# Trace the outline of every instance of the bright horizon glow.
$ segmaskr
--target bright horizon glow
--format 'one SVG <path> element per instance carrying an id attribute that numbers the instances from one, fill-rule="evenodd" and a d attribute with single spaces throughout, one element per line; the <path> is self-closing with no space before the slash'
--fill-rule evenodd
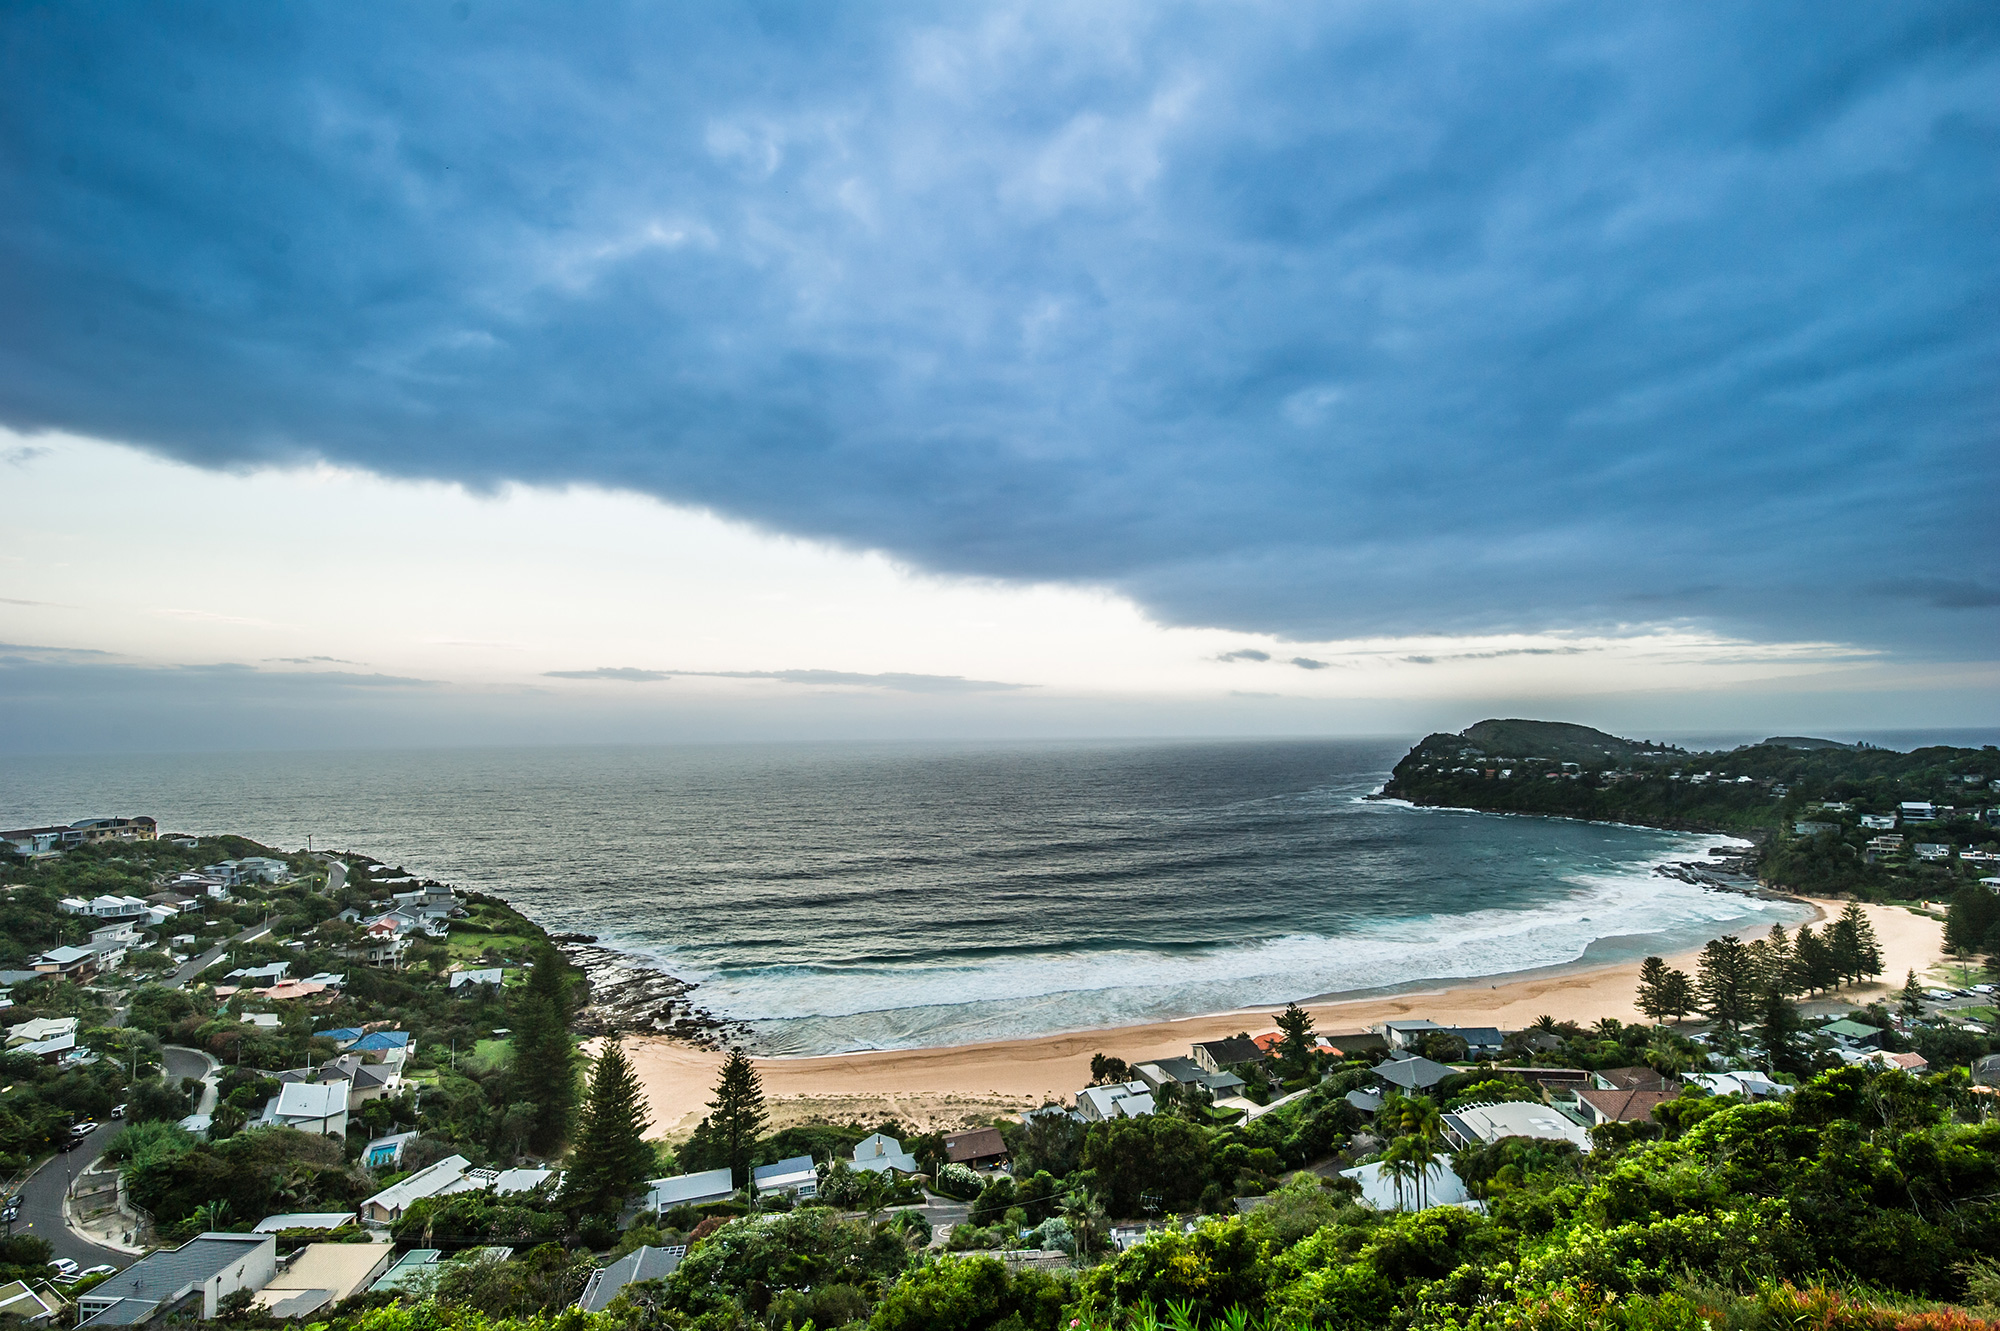
<path id="1" fill-rule="evenodd" d="M 1843 643 L 1746 643 L 1685 623 L 1633 623 L 1614 632 L 1390 637 L 1304 642 L 1224 629 L 1163 626 L 1112 590 L 929 575 L 882 555 L 787 537 L 627 491 L 511 485 L 483 495 L 456 484 L 399 480 L 326 464 L 210 472 L 98 440 L 0 435 L 10 521 L 0 543 L 0 638 L 42 665 L 104 669 L 233 665 L 267 676 L 344 680 L 564 709 L 800 708 L 862 697 L 949 712 L 971 706 L 987 719 L 1062 703 L 1061 733 L 1090 733 L 1094 703 L 1185 712 L 1191 729 L 1213 729 L 1216 713 L 1250 716 L 1273 705 L 1341 704 L 1347 731 L 1406 727 L 1411 703 L 1441 714 L 1477 699 L 1759 693 L 1815 694 L 1989 687 L 1990 671 L 1910 667 Z M 783 671 L 893 677 L 849 682 Z"/>

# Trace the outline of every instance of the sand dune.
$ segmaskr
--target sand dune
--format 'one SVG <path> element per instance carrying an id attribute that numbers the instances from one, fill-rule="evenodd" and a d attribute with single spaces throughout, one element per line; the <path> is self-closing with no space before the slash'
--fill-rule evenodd
<path id="1" fill-rule="evenodd" d="M 971 1045 L 822 1057 L 765 1059 L 756 1062 L 777 1125 L 817 1119 L 876 1121 L 893 1116 L 922 1128 L 954 1127 L 1070 1096 L 1088 1082 L 1091 1055 L 1102 1051 L 1135 1062 L 1188 1052 L 1189 1044 L 1242 1031 L 1266 1032 L 1279 1005 L 1173 1021 Z M 1318 1028 L 1326 1032 L 1356 1031 L 1383 1020 L 1425 1017 L 1448 1024 L 1524 1027 L 1542 1015 L 1588 1023 L 1604 1016 L 1642 1020 L 1634 1005 L 1637 962 L 1453 985 L 1399 995 L 1309 1005 Z M 722 1055 L 659 1038 L 629 1038 L 626 1046 L 649 1095 L 655 1133 L 683 1137 L 704 1112 Z M 1923 974 L 1943 960 L 1941 922 L 1900 907 L 1865 906 L 1885 949 L 1885 980 L 1841 995 L 1858 1002 L 1900 986 L 1907 970 Z M 1815 901 L 1824 916 L 1837 914 L 1846 903 Z M 1696 953 L 1671 959 L 1691 972 Z"/>

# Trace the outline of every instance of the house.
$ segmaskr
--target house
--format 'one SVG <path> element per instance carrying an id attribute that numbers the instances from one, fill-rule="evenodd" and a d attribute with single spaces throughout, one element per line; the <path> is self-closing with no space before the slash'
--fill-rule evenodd
<path id="1" fill-rule="evenodd" d="M 39 1291 L 30 1288 L 24 1281 L 16 1280 L 0 1286 L 0 1319 L 32 1324 L 47 1321 L 67 1306 L 45 1283 Z"/>
<path id="2" fill-rule="evenodd" d="M 726 1167 L 697 1173 L 650 1180 L 642 1209 L 664 1212 L 682 1206 L 696 1206 L 730 1199 L 736 1191 L 731 1171 Z"/>
<path id="3" fill-rule="evenodd" d="M 1715 1096 L 1740 1095 L 1746 1102 L 1791 1094 L 1792 1086 L 1772 1081 L 1761 1073 L 1750 1071 L 1736 1071 L 1721 1073 L 1687 1073 L 1683 1079 L 1688 1084 L 1702 1087 Z"/>
<path id="4" fill-rule="evenodd" d="M 991 1169 L 1005 1165 L 1009 1154 L 1001 1133 L 994 1126 L 948 1135 L 943 1142 L 948 1162 L 976 1169 Z"/>
<path id="5" fill-rule="evenodd" d="M 259 1291 L 275 1275 L 276 1245 L 275 1235 L 206 1232 L 172 1249 L 160 1249 L 103 1281 L 77 1299 L 78 1325 L 137 1325 L 158 1317 L 182 1312 L 206 1320 L 216 1317 L 220 1300 L 239 1290 Z"/>
<path id="6" fill-rule="evenodd" d="M 1586 1129 L 1552 1108 L 1538 1103 L 1506 1102 L 1497 1104 L 1470 1106 L 1443 1114 L 1446 1137 L 1455 1151 L 1476 1144 L 1488 1145 L 1507 1137 L 1523 1137 L 1552 1141 L 1566 1141 L 1586 1153 L 1591 1147 Z"/>
<path id="7" fill-rule="evenodd" d="M 1136 1079 L 1129 1082 L 1087 1087 L 1078 1092 L 1076 1099 L 1078 1114 L 1087 1122 L 1101 1122 L 1124 1118 L 1138 1118 L 1155 1112 L 1156 1103 L 1146 1082 Z"/>
<path id="8" fill-rule="evenodd" d="M 1653 1111 L 1658 1105 L 1677 1098 L 1679 1090 L 1604 1089 L 1594 1087 L 1576 1092 L 1578 1108 L 1592 1127 L 1612 1122 L 1642 1122 L 1651 1120 Z"/>
<path id="9" fill-rule="evenodd" d="M 73 846 L 119 840 L 156 840 L 157 826 L 155 820 L 145 817 L 129 818 L 87 818 L 67 826 L 49 826 L 0 831 L 0 842 L 9 845 L 16 853 L 26 856 L 40 856 L 54 854 Z"/>
<path id="10" fill-rule="evenodd" d="M 413 1277 L 438 1263 L 442 1251 L 429 1249 L 415 1249 L 406 1253 L 382 1276 L 370 1288 L 370 1292 L 403 1290 Z"/>
<path id="11" fill-rule="evenodd" d="M 112 919 L 146 916 L 152 907 L 145 900 L 136 897 L 106 894 L 91 899 L 87 913 L 97 918 Z"/>
<path id="12" fill-rule="evenodd" d="M 915 1158 L 904 1150 L 901 1141 L 878 1132 L 868 1136 L 855 1146 L 852 1157 L 852 1166 L 855 1170 L 878 1173 L 885 1171 L 913 1174 L 919 1171 Z"/>
<path id="13" fill-rule="evenodd" d="M 369 1063 L 358 1055 L 349 1053 L 332 1060 L 318 1069 L 303 1068 L 284 1071 L 277 1076 L 282 1083 L 307 1082 L 341 1085 L 345 1091 L 348 1111 L 356 1111 L 368 1101 L 386 1098 L 399 1087 L 401 1080 L 399 1065 Z"/>
<path id="14" fill-rule="evenodd" d="M 60 854 L 63 835 L 69 829 L 58 826 L 49 826 L 0 831 L 0 842 L 10 847 L 15 853 L 25 857 L 38 857 Z"/>
<path id="15" fill-rule="evenodd" d="M 1392 1049 L 1409 1049 L 1421 1046 L 1423 1038 L 1430 1033 L 1446 1029 L 1437 1023 L 1423 1019 L 1388 1021 L 1371 1026 L 1371 1031 L 1383 1037 Z"/>
<path id="16" fill-rule="evenodd" d="M 486 969 L 454 972 L 450 975 L 449 990 L 456 991 L 465 987 L 471 987 L 475 989 L 486 986 L 497 988 L 504 983 L 505 969 L 496 967 Z"/>
<path id="17" fill-rule="evenodd" d="M 338 1049 L 345 1049 L 363 1037 L 366 1033 L 362 1028 L 335 1028 L 315 1033 L 315 1038 L 324 1038 L 332 1041 Z"/>
<path id="18" fill-rule="evenodd" d="M 399 1065 L 407 1051 L 410 1037 L 405 1031 L 377 1031 L 364 1036 L 347 1046 L 348 1052 L 356 1054 L 376 1054 L 383 1060 L 394 1059 Z"/>
<path id="19" fill-rule="evenodd" d="M 366 1168 L 395 1170 L 401 1166 L 404 1149 L 408 1142 L 415 1139 L 420 1133 L 412 1131 L 377 1138 L 366 1144 L 360 1161 Z"/>
<path id="20" fill-rule="evenodd" d="M 253 1227 L 253 1232 L 277 1234 L 286 1230 L 330 1230 L 353 1224 L 356 1220 L 352 1211 L 337 1212 L 283 1213 L 266 1217 Z"/>
<path id="21" fill-rule="evenodd" d="M 1265 1055 L 1248 1036 L 1238 1036 L 1194 1044 L 1191 1051 L 1194 1061 L 1207 1071 L 1218 1072 L 1229 1070 L 1238 1065 L 1263 1061 Z"/>
<path id="22" fill-rule="evenodd" d="M 1210 1071 L 1189 1058 L 1171 1057 L 1140 1065 L 1132 1070 L 1155 1094 L 1168 1083 L 1203 1087 L 1215 1097 L 1238 1094 L 1244 1086 L 1244 1080 L 1231 1071 Z"/>
<path id="23" fill-rule="evenodd" d="M 1893 830 L 1897 824 L 1896 816 L 1892 814 L 1865 814 L 1860 816 L 1860 824 L 1862 828 L 1867 830 L 1888 831 Z"/>
<path id="24" fill-rule="evenodd" d="M 1650 1067 L 1633 1066 L 1592 1072 L 1591 1083 L 1594 1088 L 1604 1090 L 1651 1091 L 1663 1091 L 1678 1094 L 1680 1083 Z"/>
<path id="25" fill-rule="evenodd" d="M 584 1290 L 575 1307 L 586 1313 L 602 1312 L 628 1284 L 666 1278 L 677 1269 L 687 1250 L 685 1245 L 660 1246 L 644 1245 L 609 1266 L 595 1270 L 588 1279 Z"/>
<path id="26" fill-rule="evenodd" d="M 1928 1069 L 1929 1063 L 1921 1054 L 1914 1052 L 1891 1052 L 1879 1051 L 1870 1056 L 1871 1060 L 1888 1069 L 1902 1070 L 1913 1073 L 1920 1073 Z"/>
<path id="27" fill-rule="evenodd" d="M 299 980 L 289 980 L 254 991 L 261 997 L 269 1001 L 285 1002 L 314 997 L 327 993 L 329 989 L 323 984 Z"/>
<path id="28" fill-rule="evenodd" d="M 290 963 L 281 961 L 267 964 L 262 966 L 238 968 L 227 973 L 225 980 L 236 981 L 273 983 L 284 979 L 289 971 Z"/>
<path id="29" fill-rule="evenodd" d="M 1906 824 L 1927 824 L 1937 821 L 1939 810 L 1933 803 L 1918 801 L 1906 801 L 1899 804 L 1898 813 L 1902 822 Z"/>
<path id="30" fill-rule="evenodd" d="M 1416 1209 L 1419 1203 L 1419 1194 L 1414 1181 L 1399 1181 L 1387 1173 L 1382 1163 L 1376 1162 L 1340 1171 L 1342 1177 L 1352 1179 L 1361 1187 L 1361 1202 L 1379 1211 L 1387 1212 Z M 1463 1182 L 1447 1162 L 1439 1161 L 1427 1166 L 1421 1200 L 1425 1206 L 1460 1206 L 1473 1200 Z"/>
<path id="31" fill-rule="evenodd" d="M 284 1126 L 324 1135 L 343 1137 L 346 1131 L 348 1112 L 348 1085 L 343 1082 L 300 1082 L 282 1084 L 279 1095 L 270 1102 L 264 1117 L 270 1126 Z"/>
<path id="32" fill-rule="evenodd" d="M 267 1013 L 243 1013 L 240 1018 L 241 1023 L 264 1029 L 276 1030 L 282 1026 L 281 1018 L 277 1014 Z"/>
<path id="33" fill-rule="evenodd" d="M 455 1155 L 425 1168 L 363 1201 L 359 1209 L 361 1220 L 387 1225 L 399 1219 L 413 1202 L 439 1194 L 454 1184 L 466 1173 L 470 1166 L 466 1157 Z"/>
<path id="34" fill-rule="evenodd" d="M 1497 1027 L 1446 1027 L 1444 1033 L 1462 1040 L 1467 1045 L 1468 1057 L 1477 1059 L 1497 1056 L 1501 1051 L 1505 1037 Z"/>
<path id="35" fill-rule="evenodd" d="M 1821 1032 L 1832 1037 L 1841 1044 L 1850 1048 L 1877 1050 L 1882 1049 L 1887 1033 L 1881 1029 L 1843 1018 L 1820 1027 Z"/>
<path id="36" fill-rule="evenodd" d="M 386 1271 L 395 1256 L 393 1244 L 323 1243 L 306 1244 L 285 1270 L 272 1278 L 253 1298 L 253 1305 L 280 1319 L 307 1317 L 370 1287 Z"/>
<path id="37" fill-rule="evenodd" d="M 74 1035 L 78 1028 L 78 1019 L 74 1017 L 40 1018 L 6 1027 L 6 1042 L 8 1046 L 47 1040 L 62 1035 Z"/>
<path id="38" fill-rule="evenodd" d="M 100 967 L 100 954 L 90 947 L 62 946 L 48 951 L 35 958 L 31 965 L 39 975 L 55 975 L 81 980 L 94 976 Z"/>
<path id="39" fill-rule="evenodd" d="M 1405 1095 L 1425 1092 L 1456 1072 L 1453 1068 L 1418 1055 L 1405 1054 L 1399 1057 L 1393 1056 L 1376 1065 L 1374 1071 L 1379 1081 Z"/>
<path id="40" fill-rule="evenodd" d="M 1943 843 L 1916 843 L 1912 848 L 1915 855 L 1922 860 L 1933 862 L 1941 862 L 1949 859 L 1952 851 L 1952 845 Z"/>
<path id="41" fill-rule="evenodd" d="M 753 1169 L 755 1191 L 760 1194 L 789 1193 L 803 1199 L 816 1199 L 818 1178 L 814 1163 L 810 1155 L 800 1155 Z"/>

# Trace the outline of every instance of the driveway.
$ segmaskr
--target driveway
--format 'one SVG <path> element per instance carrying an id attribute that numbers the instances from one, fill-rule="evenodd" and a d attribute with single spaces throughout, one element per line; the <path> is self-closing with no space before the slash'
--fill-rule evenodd
<path id="1" fill-rule="evenodd" d="M 213 1057 L 201 1051 L 185 1047 L 166 1045 L 162 1047 L 162 1063 L 166 1076 L 175 1083 L 189 1077 L 201 1079 L 205 1086 L 198 1104 L 191 1112 L 206 1115 L 212 1114 L 217 1100 L 216 1076 L 221 1065 Z"/>

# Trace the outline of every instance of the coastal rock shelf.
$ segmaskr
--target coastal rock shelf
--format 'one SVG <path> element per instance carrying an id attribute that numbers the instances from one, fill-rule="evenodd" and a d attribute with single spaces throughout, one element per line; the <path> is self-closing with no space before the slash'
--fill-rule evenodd
<path id="1" fill-rule="evenodd" d="M 590 1035 L 631 1034 L 662 1035 L 708 1049 L 722 1048 L 732 1033 L 747 1035 L 749 1029 L 723 1022 L 690 1001 L 688 996 L 697 986 L 660 970 L 641 959 L 594 944 L 570 941 L 578 935 L 555 935 L 555 940 L 569 961 L 587 975 L 589 999 L 574 1025 L 577 1032 Z"/>

